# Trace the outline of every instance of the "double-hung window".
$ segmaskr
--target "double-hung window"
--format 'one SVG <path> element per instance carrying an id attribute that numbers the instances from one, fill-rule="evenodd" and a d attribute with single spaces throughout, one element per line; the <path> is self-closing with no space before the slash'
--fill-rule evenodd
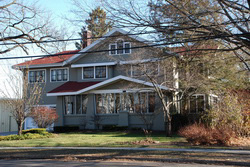
<path id="1" fill-rule="evenodd" d="M 97 66 L 93 67 L 83 67 L 83 79 L 96 79 L 107 78 L 107 66 Z"/>
<path id="2" fill-rule="evenodd" d="M 45 70 L 40 70 L 32 71 L 34 70 L 30 71 L 29 72 L 29 81 L 30 83 L 39 82 L 45 82 Z"/>
<path id="3" fill-rule="evenodd" d="M 129 42 L 125 42 L 121 40 L 119 40 L 115 43 L 113 43 L 109 45 L 110 52 L 108 53 L 111 55 L 127 54 L 130 54 L 131 52 L 131 43 Z"/>
<path id="4" fill-rule="evenodd" d="M 189 103 L 190 107 L 190 113 L 195 114 L 200 113 L 204 111 L 205 111 L 205 95 L 201 94 L 200 95 L 196 94 L 192 96 L 191 95 Z"/>
<path id="5" fill-rule="evenodd" d="M 86 79 L 90 78 L 94 78 L 94 67 L 84 67 L 83 70 L 83 78 Z"/>
<path id="6" fill-rule="evenodd" d="M 106 66 L 98 66 L 96 67 L 95 68 L 95 78 L 106 78 Z"/>
<path id="7" fill-rule="evenodd" d="M 68 68 L 65 68 L 61 69 L 51 69 L 51 82 L 64 81 L 68 81 Z"/>

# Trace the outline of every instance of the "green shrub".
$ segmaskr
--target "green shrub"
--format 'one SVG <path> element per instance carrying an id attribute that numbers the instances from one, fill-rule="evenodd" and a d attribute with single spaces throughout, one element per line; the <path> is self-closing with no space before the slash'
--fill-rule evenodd
<path id="1" fill-rule="evenodd" d="M 39 133 L 41 134 L 37 133 L 28 133 L 20 135 L 14 135 L 4 136 L 0 136 L 0 141 L 7 140 L 21 140 L 34 139 L 47 138 L 52 137 L 53 134 L 51 133 L 49 133 L 45 131 L 46 132 Z"/>
<path id="2" fill-rule="evenodd" d="M 23 129 L 22 134 L 33 133 L 42 134 L 46 132 L 46 129 L 44 128 L 35 128 L 33 129 L 24 130 Z"/>

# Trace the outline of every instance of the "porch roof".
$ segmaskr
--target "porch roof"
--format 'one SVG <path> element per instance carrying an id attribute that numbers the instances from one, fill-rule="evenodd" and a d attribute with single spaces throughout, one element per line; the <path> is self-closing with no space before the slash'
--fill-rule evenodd
<path id="1" fill-rule="evenodd" d="M 83 93 L 85 93 L 92 90 L 97 89 L 106 85 L 112 84 L 117 82 L 118 81 L 123 80 L 135 83 L 140 84 L 151 87 L 155 87 L 154 86 L 152 83 L 141 80 L 136 79 L 120 75 L 110 79 L 100 82 L 68 82 L 51 91 L 47 93 L 47 96 L 60 96 L 71 95 L 75 95 Z M 174 89 L 171 89 L 165 86 L 160 85 L 156 84 L 155 86 L 159 87 L 161 89 L 169 91 L 174 91 Z"/>
<path id="2" fill-rule="evenodd" d="M 71 81 L 67 82 L 60 86 L 54 89 L 47 93 L 61 93 L 72 92 L 76 92 L 80 90 L 96 84 L 100 82 L 80 82 Z"/>

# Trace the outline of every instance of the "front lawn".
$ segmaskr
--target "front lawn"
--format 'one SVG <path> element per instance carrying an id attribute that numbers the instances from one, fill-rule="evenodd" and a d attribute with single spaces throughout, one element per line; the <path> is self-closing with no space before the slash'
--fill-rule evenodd
<path id="1" fill-rule="evenodd" d="M 54 137 L 50 138 L 39 139 L 23 140 L 4 141 L 0 141 L 0 147 L 57 147 L 55 146 L 69 147 L 79 146 L 86 147 L 139 147 L 144 144 L 133 144 L 132 142 L 146 139 L 143 133 L 138 133 L 116 132 L 103 132 L 89 133 L 77 132 L 73 133 L 64 133 L 56 134 Z M 151 136 L 154 141 L 159 141 L 160 143 L 158 145 L 160 144 L 172 142 L 185 142 L 185 139 L 181 137 L 165 137 L 164 134 L 155 134 Z M 157 143 L 155 145 L 157 148 Z"/>

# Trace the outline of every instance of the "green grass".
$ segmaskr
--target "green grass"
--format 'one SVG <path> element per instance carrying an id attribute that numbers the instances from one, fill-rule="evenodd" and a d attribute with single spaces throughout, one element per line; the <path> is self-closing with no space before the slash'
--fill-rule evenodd
<path id="1" fill-rule="evenodd" d="M 129 142 L 141 140 L 145 139 L 145 137 L 143 133 L 137 133 L 115 132 L 107 132 L 87 133 L 76 132 L 74 133 L 61 133 L 54 136 L 56 137 L 41 139 L 22 140 L 6 141 L 0 141 L 0 147 L 55 147 L 57 146 L 68 147 L 80 146 L 85 147 L 117 147 L 141 147 L 138 145 L 134 145 L 130 143 Z M 164 134 L 154 134 L 156 135 L 152 135 L 152 139 L 161 143 L 170 142 L 181 142 L 185 141 L 185 139 L 181 137 L 165 137 Z"/>

